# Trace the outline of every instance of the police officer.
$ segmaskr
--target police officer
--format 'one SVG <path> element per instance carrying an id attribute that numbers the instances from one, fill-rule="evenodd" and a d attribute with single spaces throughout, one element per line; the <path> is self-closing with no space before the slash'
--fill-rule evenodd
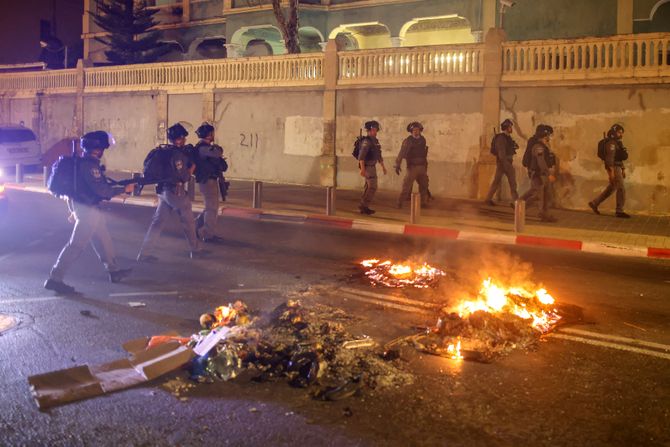
<path id="1" fill-rule="evenodd" d="M 400 176 L 402 160 L 405 159 L 407 164 L 407 172 L 403 181 L 402 190 L 396 207 L 401 208 L 403 201 L 409 200 L 414 182 L 418 182 L 422 207 L 426 207 L 428 203 L 429 197 L 428 189 L 429 179 L 427 173 L 427 160 L 428 148 L 425 137 L 422 134 L 424 128 L 421 123 L 416 121 L 408 124 L 407 131 L 411 134 L 403 142 L 394 166 L 396 174 Z"/>
<path id="2" fill-rule="evenodd" d="M 192 209 L 192 205 L 185 186 L 189 181 L 195 167 L 191 165 L 192 162 L 188 155 L 188 149 L 186 142 L 187 131 L 181 124 L 177 123 L 169 128 L 167 132 L 169 144 L 160 146 L 157 150 L 169 150 L 173 152 L 169 161 L 172 173 L 172 179 L 158 183 L 156 189 L 159 200 L 158 205 L 137 257 L 138 262 L 154 262 L 159 259 L 153 254 L 158 240 L 166 220 L 174 210 L 177 214 L 189 245 L 191 258 L 201 257 L 204 253 L 199 247 L 196 235 L 195 224 Z"/>
<path id="3" fill-rule="evenodd" d="M 388 173 L 384 164 L 381 150 L 381 146 L 377 138 L 377 135 L 380 129 L 380 124 L 376 121 L 372 120 L 365 123 L 365 127 L 367 135 L 363 139 L 360 146 L 360 150 L 358 158 L 359 163 L 360 175 L 365 178 L 365 185 L 359 208 L 361 214 L 371 215 L 376 212 L 369 208 L 378 187 L 378 180 L 376 166 L 377 162 L 381 165 L 384 175 Z"/>
<path id="4" fill-rule="evenodd" d="M 531 188 L 520 199 L 526 201 L 533 197 L 538 196 L 540 209 L 539 216 L 543 222 L 556 222 L 557 219 L 549 214 L 548 208 L 551 185 L 555 180 L 553 173 L 554 162 L 555 158 L 549 147 L 550 140 L 552 135 L 552 130 L 549 126 L 543 125 L 539 125 L 534 136 L 533 145 L 530 149 L 531 153 L 531 157 L 528 168 L 529 174 L 531 181 Z"/>
<path id="5" fill-rule="evenodd" d="M 485 205 L 494 206 L 493 197 L 500 187 L 503 175 L 507 177 L 513 201 L 518 199 L 517 185 L 515 171 L 513 165 L 513 158 L 519 145 L 512 139 L 511 135 L 513 131 L 514 125 L 511 120 L 507 119 L 501 123 L 501 132 L 495 135 L 492 144 L 491 152 L 496 156 L 496 168 L 495 175 L 485 200 Z"/>
<path id="6" fill-rule="evenodd" d="M 103 212 L 98 203 L 123 193 L 130 194 L 133 190 L 133 184 L 122 187 L 110 185 L 104 174 L 104 167 L 99 163 L 104 152 L 110 145 L 109 135 L 103 131 L 94 131 L 84 135 L 80 142 L 84 153 L 82 157 L 75 159 L 75 196 L 67 198 L 68 206 L 75 223 L 70 239 L 61 252 L 44 285 L 46 289 L 65 294 L 75 293 L 75 288 L 63 282 L 64 275 L 90 242 L 98 257 L 108 271 L 110 282 L 117 283 L 131 273 L 131 269 L 120 269 L 117 264 L 115 252 Z"/>
<path id="7" fill-rule="evenodd" d="M 215 136 L 215 129 L 210 123 L 204 123 L 195 131 L 200 140 L 195 146 L 194 153 L 196 166 L 195 175 L 200 191 L 204 198 L 204 210 L 196 220 L 197 230 L 199 238 L 205 242 L 219 243 L 224 240 L 216 234 L 217 218 L 219 203 L 220 186 L 219 182 L 223 172 L 227 170 L 228 166 L 223 156 L 223 148 L 213 143 Z M 220 180 L 225 182 L 225 178 Z"/>
<path id="8" fill-rule="evenodd" d="M 607 186 L 600 195 L 588 204 L 595 214 L 600 214 L 598 206 L 616 191 L 616 209 L 615 216 L 621 218 L 630 218 L 631 216 L 624 212 L 625 198 L 624 180 L 625 178 L 625 168 L 623 163 L 628 157 L 627 150 L 623 145 L 622 140 L 624 133 L 624 128 L 618 124 L 614 124 L 607 133 L 607 138 L 605 142 L 604 164 L 608 175 L 609 182 Z"/>

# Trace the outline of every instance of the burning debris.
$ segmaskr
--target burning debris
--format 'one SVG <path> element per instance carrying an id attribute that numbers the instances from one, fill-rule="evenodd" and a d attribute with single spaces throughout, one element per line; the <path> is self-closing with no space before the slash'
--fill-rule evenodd
<path id="1" fill-rule="evenodd" d="M 483 281 L 475 298 L 467 298 L 460 301 L 454 306 L 443 308 L 435 326 L 428 328 L 424 333 L 398 340 L 386 348 L 403 341 L 409 341 L 418 349 L 424 352 L 457 360 L 461 359 L 488 362 L 498 356 L 507 354 L 515 349 L 528 349 L 534 347 L 543 335 L 553 330 L 563 319 L 553 297 L 544 288 L 522 287 L 506 287 L 488 277 Z"/>
<path id="2" fill-rule="evenodd" d="M 395 263 L 389 260 L 383 261 L 376 259 L 369 259 L 361 262 L 360 264 L 365 270 L 365 274 L 373 286 L 383 286 L 394 288 L 413 287 L 423 289 L 435 286 L 442 277 L 445 276 L 445 272 L 441 270 L 424 263 L 419 264 L 411 262 Z"/>

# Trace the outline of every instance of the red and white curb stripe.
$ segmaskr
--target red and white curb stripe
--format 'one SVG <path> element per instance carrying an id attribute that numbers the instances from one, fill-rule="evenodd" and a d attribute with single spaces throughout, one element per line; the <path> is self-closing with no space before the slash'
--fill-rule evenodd
<path id="1" fill-rule="evenodd" d="M 331 216 L 294 214 L 248 208 L 223 207 L 220 215 L 238 218 L 299 224 L 308 224 L 341 229 L 346 229 L 415 236 L 433 237 L 451 240 L 480 242 L 507 245 L 514 245 L 560 249 L 607 255 L 664 259 L 670 259 L 670 249 L 664 248 L 637 246 L 598 242 L 591 242 L 536 236 L 464 231 L 441 227 L 434 227 L 411 224 L 399 224 L 362 220 L 349 219 Z M 157 206 L 157 198 L 144 198 L 132 197 L 124 199 L 116 196 L 111 202 L 140 206 L 153 207 Z M 6 184 L 6 188 L 42 193 L 49 193 L 44 187 L 27 186 L 15 184 Z M 204 205 L 195 203 L 193 207 L 193 211 L 203 211 Z"/>

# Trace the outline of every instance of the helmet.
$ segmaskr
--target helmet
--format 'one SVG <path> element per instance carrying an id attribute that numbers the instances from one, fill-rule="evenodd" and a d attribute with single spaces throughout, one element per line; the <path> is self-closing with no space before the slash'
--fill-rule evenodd
<path id="1" fill-rule="evenodd" d="M 505 119 L 500 125 L 501 129 L 505 130 L 511 127 L 513 127 L 514 123 L 509 119 Z"/>
<path id="2" fill-rule="evenodd" d="M 168 128 L 167 133 L 168 140 L 173 141 L 179 138 L 188 136 L 188 131 L 179 123 L 178 123 Z"/>
<path id="3" fill-rule="evenodd" d="M 104 131 L 99 130 L 84 134 L 80 140 L 80 144 L 85 153 L 96 149 L 100 149 L 104 150 L 110 147 L 110 143 L 114 144 L 113 143 L 113 139 L 108 133 Z"/>
<path id="4" fill-rule="evenodd" d="M 611 126 L 610 131 L 612 133 L 618 132 L 619 131 L 624 132 L 624 130 L 623 126 L 617 123 Z"/>
<path id="5" fill-rule="evenodd" d="M 202 125 L 198 127 L 196 131 L 196 135 L 200 138 L 205 138 L 215 130 L 214 126 L 206 122 L 202 124 Z"/>
<path id="6" fill-rule="evenodd" d="M 381 128 L 379 122 L 373 120 L 365 123 L 364 126 L 366 130 L 370 130 L 373 128 L 375 128 L 379 130 Z"/>
<path id="7" fill-rule="evenodd" d="M 417 121 L 413 121 L 415 122 L 411 122 L 407 127 L 407 131 L 411 133 L 412 132 L 414 128 L 419 128 L 422 132 L 424 129 L 423 125 L 419 122 Z"/>
<path id="8" fill-rule="evenodd" d="M 550 126 L 545 124 L 541 124 L 537 126 L 535 136 L 538 138 L 542 138 L 553 135 L 553 128 Z"/>

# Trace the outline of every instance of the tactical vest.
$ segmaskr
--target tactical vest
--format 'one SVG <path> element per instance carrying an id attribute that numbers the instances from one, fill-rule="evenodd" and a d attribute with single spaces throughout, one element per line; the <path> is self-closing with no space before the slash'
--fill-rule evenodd
<path id="1" fill-rule="evenodd" d="M 409 149 L 407 153 L 407 162 L 408 166 L 418 166 L 427 164 L 427 158 L 428 148 L 424 137 L 416 138 L 411 136 L 406 139 L 406 141 L 409 145 Z"/>
<path id="2" fill-rule="evenodd" d="M 627 150 L 623 145 L 623 143 L 619 140 L 615 140 L 616 147 L 615 154 L 614 158 L 615 162 L 620 163 L 628 159 L 628 154 Z"/>
<path id="3" fill-rule="evenodd" d="M 210 157 L 204 157 L 200 155 L 200 149 L 204 147 L 206 150 L 212 145 L 208 145 L 205 143 L 199 142 L 195 146 L 193 153 L 196 167 L 195 175 L 197 183 L 203 183 L 212 178 L 218 178 L 221 172 L 221 164 L 217 159 Z"/>

